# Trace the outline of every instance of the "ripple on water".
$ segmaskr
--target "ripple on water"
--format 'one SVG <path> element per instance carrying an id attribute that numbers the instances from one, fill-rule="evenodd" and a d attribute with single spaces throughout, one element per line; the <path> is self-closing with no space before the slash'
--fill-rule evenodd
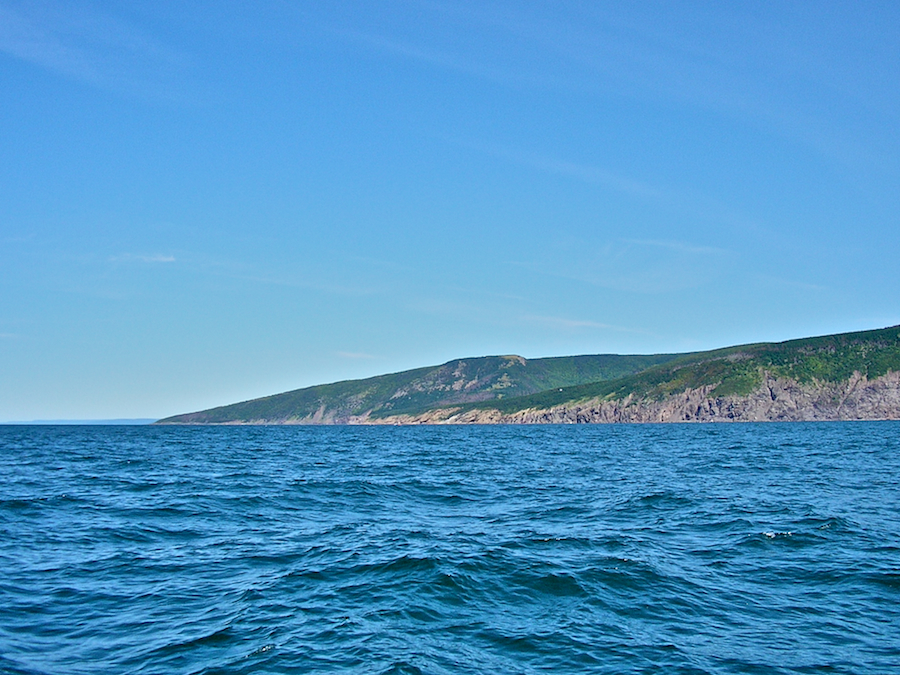
<path id="1" fill-rule="evenodd" d="M 122 672 L 137 673 L 514 673 L 888 673 L 900 662 L 900 511 L 896 488 L 900 482 L 899 423 L 878 424 L 571 427 L 328 428 L 0 428 L 0 671 L 18 674 Z"/>

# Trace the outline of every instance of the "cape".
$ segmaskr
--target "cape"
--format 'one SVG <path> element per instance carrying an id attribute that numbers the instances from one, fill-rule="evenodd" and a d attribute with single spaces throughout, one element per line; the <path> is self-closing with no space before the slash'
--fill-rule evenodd
<path id="1" fill-rule="evenodd" d="M 776 343 L 759 343 L 684 354 L 631 355 L 608 354 L 528 359 L 513 355 L 459 359 L 440 365 L 369 378 L 316 386 L 159 420 L 156 424 L 491 424 L 705 422 L 849 420 L 900 420 L 900 325 L 889 328 L 800 339 Z"/>

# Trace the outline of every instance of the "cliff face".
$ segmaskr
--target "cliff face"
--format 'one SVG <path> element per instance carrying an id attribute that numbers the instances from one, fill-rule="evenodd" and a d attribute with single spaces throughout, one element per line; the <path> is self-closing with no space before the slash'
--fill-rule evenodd
<path id="1" fill-rule="evenodd" d="M 836 383 L 824 382 L 800 383 L 789 378 L 766 375 L 761 386 L 746 396 L 711 396 L 714 386 L 689 389 L 660 400 L 639 399 L 631 395 L 619 400 L 593 400 L 565 404 L 544 409 L 529 409 L 507 414 L 492 409 L 478 409 L 461 412 L 453 408 L 445 408 L 413 416 L 405 415 L 374 419 L 363 416 L 347 420 L 351 424 L 498 424 L 716 422 L 873 420 L 900 419 L 900 372 L 891 372 L 871 380 L 856 371 L 848 380 Z"/>

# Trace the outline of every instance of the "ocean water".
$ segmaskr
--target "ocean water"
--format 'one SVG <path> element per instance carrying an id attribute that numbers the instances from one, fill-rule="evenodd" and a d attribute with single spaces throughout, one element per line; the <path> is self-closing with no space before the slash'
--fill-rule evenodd
<path id="1" fill-rule="evenodd" d="M 260 427 L 0 427 L 0 672 L 15 675 L 103 673 L 189 674 L 288 673 L 826 673 L 900 673 L 900 422 L 788 424 L 386 428 Z"/>

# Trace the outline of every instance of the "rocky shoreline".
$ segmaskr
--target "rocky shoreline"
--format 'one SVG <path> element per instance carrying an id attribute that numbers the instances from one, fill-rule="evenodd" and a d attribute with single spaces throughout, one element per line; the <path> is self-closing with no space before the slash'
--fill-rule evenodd
<path id="1" fill-rule="evenodd" d="M 528 409 L 506 414 L 494 409 L 482 409 L 462 411 L 458 408 L 441 408 L 418 415 L 401 415 L 379 418 L 362 415 L 340 420 L 297 420 L 287 423 L 302 424 L 366 424 L 389 425 L 454 424 L 532 424 L 635 423 L 724 422 L 882 420 L 900 420 L 900 373 L 894 371 L 871 380 L 857 371 L 847 380 L 839 383 L 825 382 L 800 383 L 794 380 L 766 375 L 762 384 L 748 396 L 712 397 L 713 385 L 692 389 L 658 400 L 639 399 L 632 396 L 619 400 L 591 400 L 540 409 Z"/>

